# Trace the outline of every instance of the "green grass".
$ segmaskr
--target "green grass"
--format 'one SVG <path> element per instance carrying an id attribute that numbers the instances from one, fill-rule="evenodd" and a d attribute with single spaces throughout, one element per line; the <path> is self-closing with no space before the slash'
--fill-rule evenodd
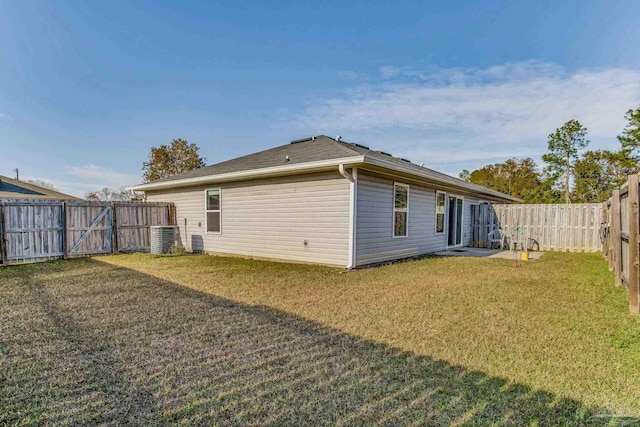
<path id="1" fill-rule="evenodd" d="M 633 425 L 632 417 L 640 417 L 640 318 L 628 315 L 625 289 L 615 287 L 601 255 L 549 253 L 540 260 L 515 269 L 510 261 L 472 258 L 433 258 L 341 274 L 332 268 L 207 256 L 159 257 L 137 254 L 0 268 L 0 424 L 18 425 L 65 424 L 132 424 L 421 425 Z"/>

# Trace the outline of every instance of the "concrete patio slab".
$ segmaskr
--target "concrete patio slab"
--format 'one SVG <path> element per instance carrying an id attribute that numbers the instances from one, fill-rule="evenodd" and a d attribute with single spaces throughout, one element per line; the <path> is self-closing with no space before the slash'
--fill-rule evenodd
<path id="1" fill-rule="evenodd" d="M 510 250 L 495 249 L 475 248 L 466 247 L 462 248 L 454 248 L 444 251 L 436 252 L 435 255 L 448 256 L 482 257 L 489 258 L 513 260 L 515 255 L 514 252 Z M 545 252 L 529 252 L 529 260 L 534 261 L 540 258 Z M 518 259 L 520 259 L 520 251 L 517 254 Z"/>

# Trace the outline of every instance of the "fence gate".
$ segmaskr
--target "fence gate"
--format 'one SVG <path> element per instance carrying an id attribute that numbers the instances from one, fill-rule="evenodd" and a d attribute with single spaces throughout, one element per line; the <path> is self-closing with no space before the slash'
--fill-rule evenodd
<path id="1" fill-rule="evenodd" d="M 82 256 L 93 254 L 103 254 L 112 253 L 113 249 L 113 210 L 112 205 L 107 203 L 101 204 L 89 204 L 85 203 L 81 204 L 68 203 L 66 207 L 66 221 L 67 257 Z"/>
<path id="2" fill-rule="evenodd" d="M 61 202 L 49 202 L 45 201 L 31 202 L 14 201 L 2 203 L 0 207 L 0 259 L 3 263 L 32 262 L 60 258 L 64 255 L 63 246 L 63 237 L 64 233 L 62 220 L 63 212 L 63 206 Z"/>
<path id="3" fill-rule="evenodd" d="M 488 203 L 482 203 L 478 205 L 471 205 L 471 216 L 470 220 L 471 228 L 471 247 L 486 248 L 488 245 L 488 234 L 499 227 L 493 206 Z"/>
<path id="4" fill-rule="evenodd" d="M 175 224 L 174 207 L 169 203 L 121 202 L 93 202 L 81 200 L 56 200 L 6 199 L 0 201 L 0 264 L 46 261 L 52 259 L 133 251 L 150 251 L 150 226 Z"/>

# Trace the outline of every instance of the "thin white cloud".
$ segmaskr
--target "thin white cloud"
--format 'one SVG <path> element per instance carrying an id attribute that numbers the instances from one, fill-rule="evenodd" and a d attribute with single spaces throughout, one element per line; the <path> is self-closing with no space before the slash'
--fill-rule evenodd
<path id="1" fill-rule="evenodd" d="M 118 188 L 130 186 L 141 182 L 141 176 L 119 172 L 92 164 L 87 165 L 66 167 L 65 174 L 81 179 L 86 185 L 92 185 L 95 190 L 101 189 L 105 187 L 114 188 Z"/>
<path id="2" fill-rule="evenodd" d="M 65 171 L 66 174 L 80 178 L 103 185 L 103 187 L 120 187 L 137 183 L 141 180 L 141 176 L 118 172 L 92 164 L 88 165 L 67 167 Z"/>
<path id="3" fill-rule="evenodd" d="M 13 117 L 7 113 L 1 112 L 0 113 L 0 119 L 2 119 L 12 121 L 13 119 Z"/>
<path id="4" fill-rule="evenodd" d="M 612 143 L 625 126 L 624 113 L 631 108 L 637 108 L 640 101 L 640 70 L 619 68 L 584 70 L 568 73 L 557 65 L 532 61 L 512 64 L 503 64 L 485 68 L 462 68 L 419 70 L 390 66 L 379 69 L 382 79 L 379 83 L 356 86 L 348 90 L 343 97 L 316 101 L 294 118 L 296 125 L 316 132 L 357 136 L 361 141 L 419 161 L 431 162 L 445 162 L 519 156 L 537 156 L 546 150 L 547 135 L 568 120 L 576 118 L 586 126 L 594 146 Z"/>
<path id="5" fill-rule="evenodd" d="M 353 80 L 357 79 L 360 75 L 356 72 L 351 70 L 342 70 L 337 72 L 338 77 L 345 80 Z"/>
<path id="6" fill-rule="evenodd" d="M 402 74 L 404 72 L 401 68 L 393 66 L 384 66 L 379 69 L 380 74 L 383 79 L 388 79 L 396 77 Z"/>

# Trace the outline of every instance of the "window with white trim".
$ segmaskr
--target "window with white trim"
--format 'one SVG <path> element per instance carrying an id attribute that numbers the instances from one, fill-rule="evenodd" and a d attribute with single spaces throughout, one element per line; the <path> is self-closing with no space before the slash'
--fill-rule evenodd
<path id="1" fill-rule="evenodd" d="M 393 237 L 406 237 L 408 234 L 408 219 L 409 197 L 409 185 L 394 183 L 394 206 L 393 213 L 394 217 L 393 230 Z"/>
<path id="2" fill-rule="evenodd" d="M 445 224 L 446 202 L 446 193 L 438 191 L 436 193 L 436 206 L 435 229 L 435 234 L 443 234 L 445 231 Z"/>
<path id="3" fill-rule="evenodd" d="M 220 198 L 221 192 L 221 188 L 215 188 L 213 189 L 207 189 L 205 192 L 206 216 L 206 232 L 221 233 L 221 203 Z"/>

